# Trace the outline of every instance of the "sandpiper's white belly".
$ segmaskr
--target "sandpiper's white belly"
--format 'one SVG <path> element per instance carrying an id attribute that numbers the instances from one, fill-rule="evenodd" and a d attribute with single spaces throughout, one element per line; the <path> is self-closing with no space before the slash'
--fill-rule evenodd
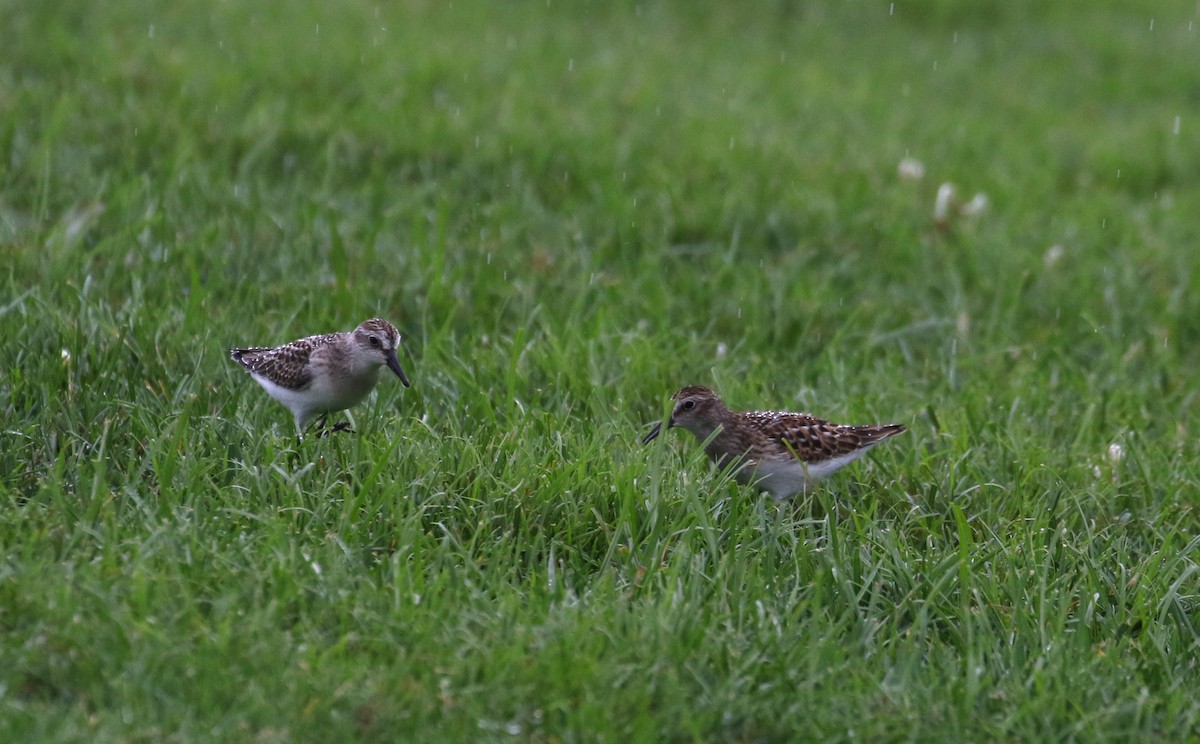
<path id="1" fill-rule="evenodd" d="M 810 485 L 827 477 L 860 457 L 873 447 L 873 444 L 847 454 L 814 463 L 804 463 L 796 459 L 771 459 L 760 462 L 756 466 L 748 466 L 741 469 L 736 476 L 741 483 L 753 483 L 760 489 L 769 491 L 775 499 L 781 500 L 808 489 Z"/>
<path id="2" fill-rule="evenodd" d="M 298 391 L 281 386 L 264 376 L 251 371 L 252 378 L 266 390 L 270 396 L 289 409 L 296 418 L 299 428 L 303 429 L 315 415 L 344 410 L 353 407 L 363 400 L 374 387 L 378 376 L 378 367 L 366 373 L 338 378 L 329 374 L 317 375 L 309 386 Z"/>

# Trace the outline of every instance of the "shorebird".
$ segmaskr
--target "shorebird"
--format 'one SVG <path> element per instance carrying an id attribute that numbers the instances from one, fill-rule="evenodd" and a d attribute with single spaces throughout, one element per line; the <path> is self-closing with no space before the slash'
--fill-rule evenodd
<path id="1" fill-rule="evenodd" d="M 752 483 L 781 500 L 808 490 L 812 484 L 829 476 L 864 454 L 884 439 L 905 432 L 905 427 L 899 424 L 852 426 L 834 424 L 805 413 L 769 411 L 737 412 L 728 408 L 712 389 L 690 385 L 679 390 L 673 397 L 676 402 L 666 427 L 684 427 L 706 444 L 705 450 L 710 459 L 720 467 L 729 467 L 740 484 Z M 660 435 L 663 425 L 659 421 L 642 440 L 645 445 Z"/>
<path id="2" fill-rule="evenodd" d="M 354 331 L 311 336 L 276 347 L 234 348 L 230 357 L 245 368 L 253 379 L 294 415 L 299 438 L 311 421 L 319 415 L 318 430 L 323 430 L 329 413 L 345 410 L 361 402 L 376 386 L 380 369 L 385 366 L 395 373 L 406 387 L 411 384 L 398 360 L 397 351 L 401 336 L 394 326 L 378 317 L 362 322 Z M 349 430 L 349 422 L 339 422 L 332 431 Z"/>

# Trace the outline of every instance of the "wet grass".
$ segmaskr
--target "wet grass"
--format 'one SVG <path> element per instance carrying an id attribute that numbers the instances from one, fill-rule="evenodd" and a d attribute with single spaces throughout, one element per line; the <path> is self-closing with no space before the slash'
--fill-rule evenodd
<path id="1" fill-rule="evenodd" d="M 0 547 L 0 738 L 7 741 L 676 740 L 1184 740 L 1200 735 L 1197 611 L 1200 295 L 1196 292 L 1200 156 L 1195 65 L 1200 38 L 1195 4 L 1096 2 L 1086 13 L 1039 3 L 586 3 L 207 3 L 142 0 L 117 4 L 10 3 L 0 7 L 6 38 L 0 57 L 0 335 Z M 686 434 L 641 447 L 637 439 L 681 384 L 712 384 L 735 406 L 800 408 L 847 422 L 901 421 L 911 428 L 800 502 L 780 508 L 713 471 Z M 290 417 L 227 359 L 226 349 L 350 327 L 378 314 L 404 331 L 411 390 L 388 379 L 354 415 L 358 434 L 294 444 Z M 983 192 L 988 209 L 933 221 L 935 193 L 952 181 L 960 204 Z M 922 179 L 898 177 L 903 157 L 922 162 Z"/>

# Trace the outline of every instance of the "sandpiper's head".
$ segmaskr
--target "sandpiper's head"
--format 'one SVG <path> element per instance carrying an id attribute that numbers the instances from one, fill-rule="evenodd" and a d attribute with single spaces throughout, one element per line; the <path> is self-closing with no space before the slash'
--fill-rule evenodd
<path id="1" fill-rule="evenodd" d="M 701 438 L 705 438 L 721 424 L 724 416 L 728 410 L 717 395 L 711 389 L 701 386 L 688 386 L 681 389 L 672 396 L 675 403 L 672 414 L 667 423 L 668 428 L 679 427 L 687 429 Z M 643 443 L 648 443 L 660 434 L 663 425 L 659 422 L 643 439 Z"/>
<path id="2" fill-rule="evenodd" d="M 372 318 L 359 325 L 352 334 L 360 356 L 380 366 L 386 366 L 394 372 L 405 386 L 411 385 L 399 362 L 397 352 L 401 337 L 396 328 L 387 321 L 377 318 Z"/>

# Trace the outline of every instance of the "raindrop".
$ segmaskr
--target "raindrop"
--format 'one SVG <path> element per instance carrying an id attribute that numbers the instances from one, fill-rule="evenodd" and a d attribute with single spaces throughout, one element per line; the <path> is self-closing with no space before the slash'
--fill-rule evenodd
<path id="1" fill-rule="evenodd" d="M 1181 117 L 1177 115 L 1174 119 L 1173 130 L 1173 135 L 1179 135 L 1180 131 L 1181 121 Z"/>
<path id="2" fill-rule="evenodd" d="M 148 38 L 154 39 L 155 35 L 155 28 L 154 24 L 150 24 L 148 28 Z"/>
<path id="3" fill-rule="evenodd" d="M 889 4 L 889 16 L 893 16 L 894 14 L 894 3 Z"/>
<path id="4" fill-rule="evenodd" d="M 573 71 L 574 63 L 573 59 L 574 58 L 570 59 L 569 58 L 568 69 L 569 72 Z"/>
<path id="5" fill-rule="evenodd" d="M 1152 32 L 1154 29 L 1154 18 L 1151 18 L 1149 24 L 1149 30 Z"/>

